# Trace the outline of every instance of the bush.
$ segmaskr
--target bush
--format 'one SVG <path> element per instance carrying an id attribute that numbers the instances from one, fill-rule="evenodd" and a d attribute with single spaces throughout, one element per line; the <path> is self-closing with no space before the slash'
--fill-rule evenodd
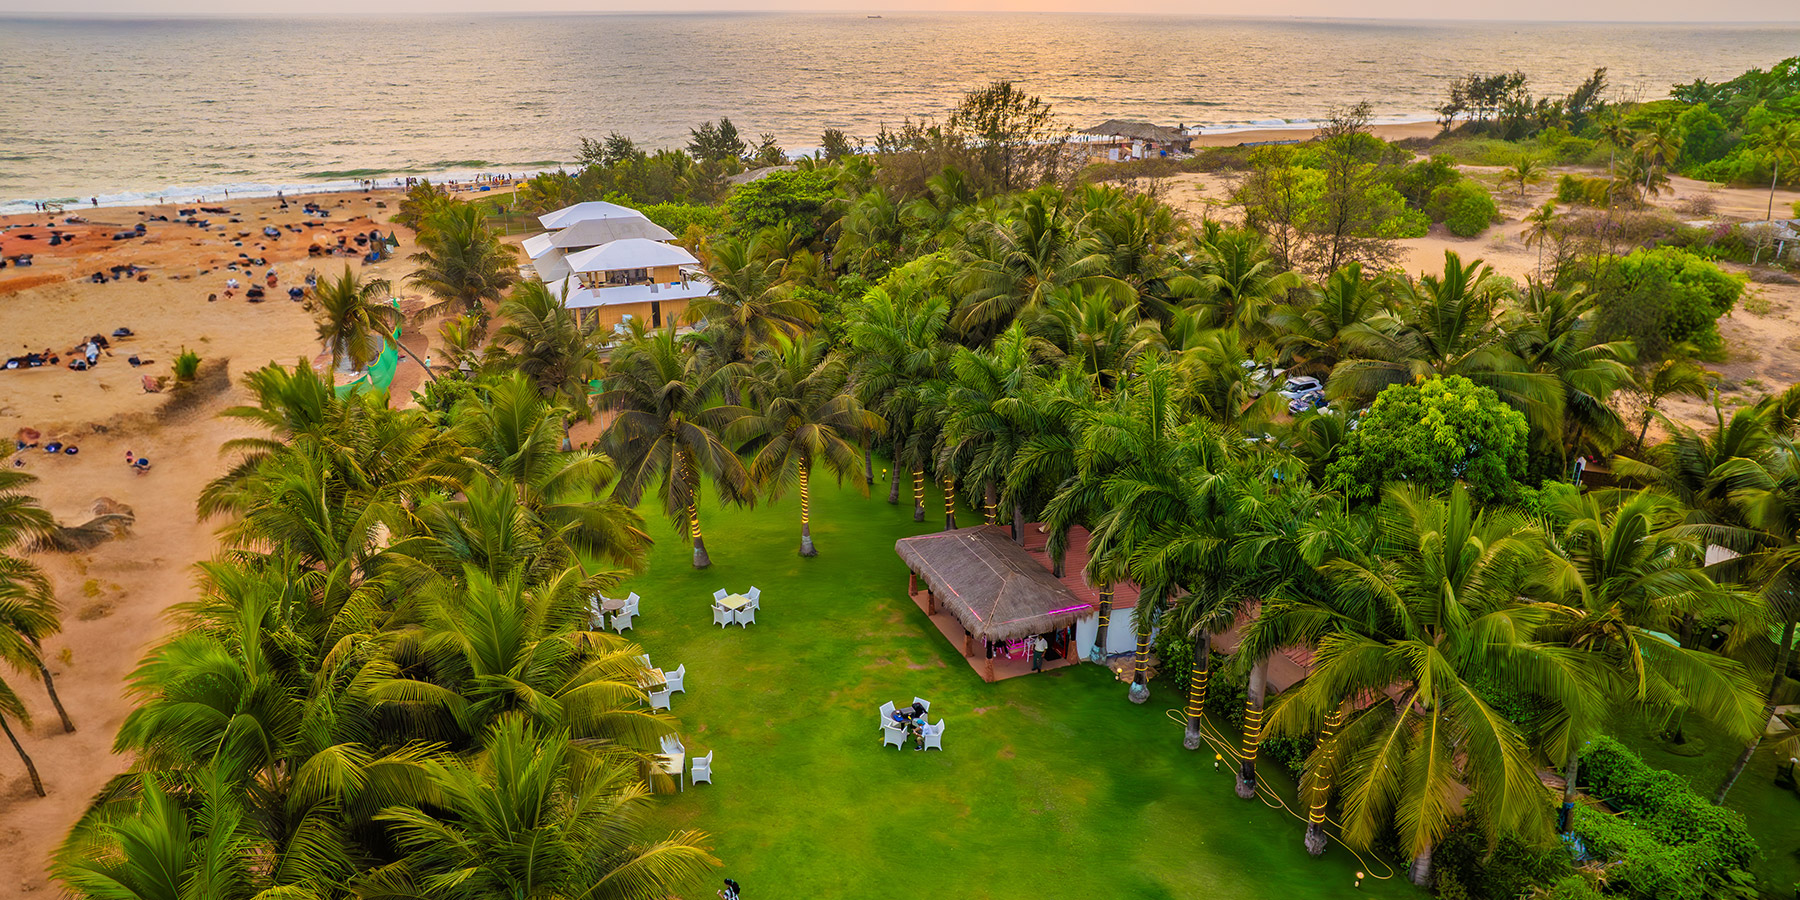
<path id="1" fill-rule="evenodd" d="M 1505 900 L 1532 895 L 1533 889 L 1567 879 L 1574 874 L 1568 852 L 1559 844 L 1532 844 L 1511 835 L 1502 835 L 1491 848 L 1484 835 L 1464 821 L 1434 849 L 1433 862 L 1438 882 L 1438 897 L 1465 897 L 1471 900 Z"/>
<path id="2" fill-rule="evenodd" d="M 201 357 L 195 352 L 184 347 L 175 358 L 173 365 L 175 378 L 178 383 L 185 383 L 193 380 L 200 367 Z"/>
<path id="3" fill-rule="evenodd" d="M 1602 736 L 1583 754 L 1582 780 L 1595 795 L 1623 813 L 1618 818 L 1588 807 L 1577 807 L 1573 828 L 1591 854 L 1607 861 L 1608 893 L 1647 900 L 1694 900 L 1723 897 L 1755 898 L 1754 879 L 1748 868 L 1759 853 L 1740 813 L 1714 805 L 1694 792 L 1685 780 L 1670 772 L 1652 768 L 1616 740 Z"/>
<path id="4" fill-rule="evenodd" d="M 1461 237 L 1473 237 L 1478 235 L 1499 218 L 1497 206 L 1488 190 L 1476 181 L 1466 179 L 1438 188 L 1431 197 L 1429 211 L 1435 221 L 1443 221 L 1452 233 Z"/>
<path id="5" fill-rule="evenodd" d="M 1571 174 L 1564 174 L 1558 179 L 1556 197 L 1558 203 L 1566 205 L 1582 205 L 1598 207 L 1607 206 L 1610 190 L 1610 180 L 1605 178 L 1580 176 Z"/>
<path id="6" fill-rule="evenodd" d="M 1599 330 L 1610 338 L 1627 337 L 1636 342 L 1642 358 L 1653 361 L 1662 357 L 1672 345 L 1688 341 L 1704 349 L 1719 345 L 1715 320 L 1731 311 L 1742 294 L 1744 281 L 1693 253 L 1672 247 L 1636 251 L 1618 260 L 1598 282 L 1597 302 L 1601 312 Z"/>
<path id="7" fill-rule="evenodd" d="M 1405 199 L 1410 208 L 1424 210 L 1437 189 L 1462 181 L 1463 176 L 1455 165 L 1455 161 L 1447 155 L 1439 154 L 1412 163 L 1399 169 L 1393 177 L 1393 186 Z"/>
<path id="8" fill-rule="evenodd" d="M 734 188 L 725 205 L 736 228 L 747 234 L 773 226 L 787 225 L 802 243 L 809 244 L 822 238 L 836 216 L 834 176 L 828 169 L 812 169 L 774 172 Z"/>
<path id="9" fill-rule="evenodd" d="M 1438 492 L 1459 481 L 1466 483 L 1472 496 L 1481 503 L 1516 500 L 1526 469 L 1526 448 L 1529 429 L 1523 414 L 1502 402 L 1491 388 L 1479 386 L 1461 376 L 1435 377 L 1418 384 L 1395 384 L 1381 391 L 1340 454 L 1327 470 L 1327 484 L 1355 499 L 1375 498 L 1383 485 L 1402 480 Z"/>
<path id="10" fill-rule="evenodd" d="M 679 237 L 685 235 L 691 226 L 699 226 L 703 232 L 709 235 L 718 233 L 726 229 L 729 219 L 724 210 L 715 206 L 680 203 L 661 203 L 644 206 L 640 210 L 648 219 Z"/>

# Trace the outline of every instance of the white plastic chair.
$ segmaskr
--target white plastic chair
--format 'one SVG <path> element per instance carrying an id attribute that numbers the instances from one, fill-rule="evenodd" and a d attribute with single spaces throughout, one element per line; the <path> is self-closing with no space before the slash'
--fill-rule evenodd
<path id="1" fill-rule="evenodd" d="M 693 758 L 689 783 L 711 783 L 711 765 L 715 751 L 710 751 L 706 756 Z"/>
<path id="2" fill-rule="evenodd" d="M 723 607 L 716 604 L 712 606 L 713 616 L 713 620 L 716 625 L 723 627 L 734 622 L 734 617 L 733 612 Z"/>
<path id="3" fill-rule="evenodd" d="M 753 586 L 747 591 L 746 595 L 753 604 L 760 599 L 760 588 Z"/>
<path id="4" fill-rule="evenodd" d="M 735 616 L 736 623 L 743 627 L 755 622 L 755 614 L 758 607 L 755 602 L 751 602 L 737 612 Z"/>
<path id="5" fill-rule="evenodd" d="M 933 749 L 943 750 L 941 741 L 945 724 L 943 719 L 934 724 L 929 724 L 923 729 L 924 749 L 928 750 Z"/>
<path id="6" fill-rule="evenodd" d="M 883 703 L 880 709 L 880 726 L 884 728 L 894 724 L 893 715 L 895 711 L 895 707 L 891 700 Z"/>
<path id="7" fill-rule="evenodd" d="M 898 726 L 884 723 L 882 730 L 884 747 L 890 744 L 904 750 L 906 731 Z"/>
<path id="8" fill-rule="evenodd" d="M 671 692 L 680 692 L 685 693 L 684 681 L 685 673 L 685 663 L 670 673 L 666 673 L 666 681 L 667 689 Z"/>
<path id="9" fill-rule="evenodd" d="M 595 593 L 588 602 L 588 610 L 590 614 L 590 629 L 595 630 L 603 630 L 606 626 L 606 617 L 602 607 L 605 597 Z"/>
<path id="10" fill-rule="evenodd" d="M 612 626 L 615 631 L 621 633 L 633 627 L 633 622 L 634 614 L 628 610 L 614 615 L 612 618 Z"/>
<path id="11" fill-rule="evenodd" d="M 652 709 L 670 710 L 670 692 L 667 686 L 659 690 L 650 692 L 648 695 L 649 702 Z"/>
<path id="12" fill-rule="evenodd" d="M 728 591 L 724 589 L 720 589 L 714 592 L 714 597 L 715 601 L 723 601 L 728 595 Z"/>
<path id="13" fill-rule="evenodd" d="M 629 594 L 624 603 L 623 612 L 633 617 L 638 616 L 640 611 L 639 607 L 640 597 L 635 591 Z"/>
<path id="14" fill-rule="evenodd" d="M 678 735 L 673 734 L 661 736 L 660 741 L 662 752 L 666 754 L 680 754 L 685 753 L 685 748 Z"/>
<path id="15" fill-rule="evenodd" d="M 913 703 L 924 709 L 926 713 L 929 713 L 931 706 L 930 702 L 918 697 L 913 698 Z"/>

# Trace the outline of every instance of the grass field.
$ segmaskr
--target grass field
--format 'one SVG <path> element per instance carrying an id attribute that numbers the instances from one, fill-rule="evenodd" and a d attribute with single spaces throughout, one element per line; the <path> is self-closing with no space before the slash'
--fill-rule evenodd
<path id="1" fill-rule="evenodd" d="M 706 830 L 724 868 L 752 900 L 929 896 L 964 898 L 1234 898 L 1422 897 L 1399 876 L 1353 887 L 1360 861 L 1338 845 L 1317 860 L 1302 850 L 1302 823 L 1285 812 L 1235 797 L 1229 767 L 1216 771 L 1210 753 L 1182 750 L 1180 726 L 1166 715 L 1177 699 L 1160 689 L 1145 706 L 1134 706 L 1108 670 L 1094 665 L 985 685 L 905 597 L 906 571 L 892 550 L 896 538 L 928 530 L 941 519 L 914 524 L 908 508 L 823 483 L 814 491 L 814 533 L 821 555 L 800 559 L 796 500 L 750 509 L 703 511 L 712 568 L 692 570 L 688 548 L 658 511 L 645 509 L 658 542 L 646 573 L 626 583 L 644 599 L 634 636 L 663 669 L 687 666 L 687 692 L 673 697 L 690 755 L 715 751 L 715 781 L 667 798 L 659 826 Z M 881 747 L 876 712 L 883 700 L 906 702 L 916 695 L 932 701 L 932 717 L 947 721 L 943 752 Z M 710 623 L 710 594 L 719 587 L 740 591 L 753 585 L 764 591 L 757 625 L 723 631 Z"/>

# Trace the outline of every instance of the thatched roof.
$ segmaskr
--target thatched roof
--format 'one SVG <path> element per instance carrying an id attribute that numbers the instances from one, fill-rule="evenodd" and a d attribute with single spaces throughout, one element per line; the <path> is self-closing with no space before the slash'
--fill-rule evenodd
<path id="1" fill-rule="evenodd" d="M 1054 575 L 1029 553 L 1011 541 L 1002 527 L 985 525 L 897 540 L 896 552 L 931 589 L 939 603 L 971 633 L 982 640 L 1012 640 L 1069 626 L 1092 608 L 1069 591 Z"/>
<path id="2" fill-rule="evenodd" d="M 1185 143 L 1191 139 L 1178 129 L 1149 123 L 1112 119 L 1091 128 L 1085 129 L 1080 133 L 1101 136 L 1116 136 L 1168 144 Z"/>

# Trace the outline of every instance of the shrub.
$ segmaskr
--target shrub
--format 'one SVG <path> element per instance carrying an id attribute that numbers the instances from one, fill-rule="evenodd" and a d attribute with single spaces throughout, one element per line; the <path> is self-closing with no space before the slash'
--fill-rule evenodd
<path id="1" fill-rule="evenodd" d="M 1628 337 L 1637 344 L 1641 356 L 1649 360 L 1660 359 L 1669 346 L 1689 341 L 1704 349 L 1719 344 L 1715 320 L 1731 311 L 1743 293 L 1744 281 L 1691 252 L 1671 247 L 1635 251 L 1619 260 L 1599 281 L 1600 331 L 1612 337 Z"/>
<path id="2" fill-rule="evenodd" d="M 1581 176 L 1570 174 L 1564 174 L 1558 179 L 1556 198 L 1558 203 L 1568 205 L 1607 206 L 1610 185 L 1609 180 L 1605 178 Z"/>
<path id="3" fill-rule="evenodd" d="M 836 218 L 835 191 L 832 172 L 825 169 L 774 172 L 735 188 L 726 200 L 726 207 L 736 227 L 747 234 L 772 226 L 787 225 L 802 243 L 811 243 L 822 238 L 832 221 Z"/>
<path id="4" fill-rule="evenodd" d="M 1498 218 L 1498 209 L 1488 190 L 1478 182 L 1466 179 L 1437 189 L 1432 195 L 1429 210 L 1434 220 L 1443 221 L 1452 233 L 1461 237 L 1476 237 Z"/>
<path id="5" fill-rule="evenodd" d="M 680 203 L 662 203 L 644 206 L 640 210 L 648 219 L 679 237 L 685 235 L 691 226 L 698 226 L 707 235 L 719 233 L 727 227 L 729 220 L 723 209 L 714 206 Z"/>
<path id="6" fill-rule="evenodd" d="M 1577 807 L 1573 829 L 1594 856 L 1607 860 L 1608 893 L 1649 900 L 1696 900 L 1719 897 L 1755 898 L 1754 879 L 1748 870 L 1759 851 L 1738 812 L 1709 803 L 1676 774 L 1651 767 L 1617 741 L 1603 736 L 1583 756 L 1582 778 L 1592 793 L 1623 813 L 1617 818 L 1587 807 Z"/>
<path id="7" fill-rule="evenodd" d="M 1534 887 L 1555 883 L 1572 875 L 1572 866 L 1568 852 L 1558 843 L 1534 844 L 1505 833 L 1490 847 L 1487 838 L 1465 820 L 1439 843 L 1433 854 L 1440 898 L 1456 896 L 1482 900 L 1505 900 L 1532 895 Z"/>
<path id="8" fill-rule="evenodd" d="M 1435 192 L 1440 188 L 1460 181 L 1463 177 L 1450 156 L 1439 154 L 1412 163 L 1397 170 L 1393 177 L 1393 186 L 1405 199 L 1410 208 L 1424 210 Z"/>
<path id="9" fill-rule="evenodd" d="M 184 383 L 192 381 L 198 371 L 202 358 L 195 352 L 183 347 L 175 359 L 173 365 L 175 378 L 178 383 Z"/>
<path id="10" fill-rule="evenodd" d="M 1467 484 L 1472 496 L 1481 503 L 1516 499 L 1526 468 L 1527 423 L 1522 413 L 1500 401 L 1495 391 L 1460 376 L 1435 377 L 1418 384 L 1395 384 L 1381 391 L 1336 461 L 1327 469 L 1327 481 L 1332 487 L 1358 499 L 1374 498 L 1384 484 L 1403 480 L 1433 491 L 1444 490 L 1457 480 Z"/>

